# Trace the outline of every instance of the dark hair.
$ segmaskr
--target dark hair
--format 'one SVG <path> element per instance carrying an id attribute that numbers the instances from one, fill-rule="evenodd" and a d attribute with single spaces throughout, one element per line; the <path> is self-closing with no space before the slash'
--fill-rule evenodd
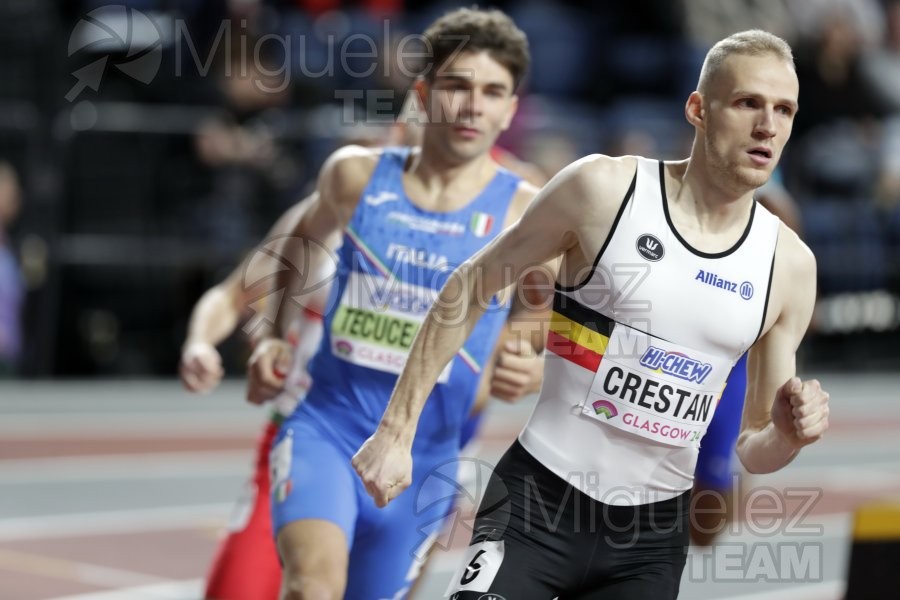
<path id="1" fill-rule="evenodd" d="M 515 90 L 526 75 L 530 64 L 530 55 L 526 36 L 504 12 L 495 9 L 485 10 L 474 7 L 457 9 L 442 16 L 432 23 L 424 33 L 424 37 L 431 51 L 424 69 L 426 78 L 432 79 L 436 71 L 446 62 L 462 52 L 476 52 L 485 51 L 496 61 L 505 67 L 511 73 Z"/>

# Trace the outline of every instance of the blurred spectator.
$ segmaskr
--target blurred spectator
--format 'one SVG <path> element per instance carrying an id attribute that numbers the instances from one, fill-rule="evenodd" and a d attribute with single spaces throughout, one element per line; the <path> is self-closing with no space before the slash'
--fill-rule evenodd
<path id="1" fill-rule="evenodd" d="M 380 104 L 371 103 L 378 109 L 374 111 L 369 106 L 367 117 L 374 120 L 397 119 L 402 113 L 405 105 L 411 98 L 413 94 L 412 85 L 416 76 L 423 66 L 409 56 L 410 52 L 403 44 L 410 39 L 404 31 L 395 29 L 389 38 L 380 40 L 381 45 L 377 58 L 378 64 L 374 74 L 371 87 L 383 100 L 384 105 L 389 106 L 389 110 L 385 111 Z"/>
<path id="2" fill-rule="evenodd" d="M 222 100 L 218 115 L 199 124 L 195 134 L 194 146 L 200 162 L 212 171 L 212 188 L 211 196 L 199 206 L 192 219 L 210 238 L 226 252 L 245 248 L 259 236 L 258 225 L 262 226 L 270 215 L 276 214 L 292 201 L 302 173 L 292 148 L 278 139 L 277 133 L 286 127 L 284 109 L 289 103 L 290 88 L 285 74 L 277 75 L 253 57 L 234 55 L 225 57 L 216 83 Z"/>
<path id="3" fill-rule="evenodd" d="M 864 76 L 880 99 L 893 114 L 884 124 L 881 132 L 880 163 L 881 172 L 878 177 L 876 197 L 881 208 L 891 210 L 900 207 L 900 0 L 887 0 L 885 7 L 886 35 L 883 44 L 866 53 L 862 62 Z M 891 224 L 896 219 L 887 221 Z"/>
<path id="4" fill-rule="evenodd" d="M 900 112 L 900 0 L 888 0 L 885 7 L 885 17 L 886 29 L 883 43 L 868 50 L 863 57 L 862 62 L 863 74 L 868 84 L 885 104 L 894 112 Z"/>
<path id="5" fill-rule="evenodd" d="M 8 163 L 0 162 L 0 377 L 7 376 L 15 372 L 22 351 L 21 326 L 21 311 L 24 294 L 24 282 L 15 257 L 6 236 L 7 230 L 18 214 L 21 200 L 21 193 L 17 175 Z"/>
<path id="6" fill-rule="evenodd" d="M 530 140 L 526 141 L 523 154 L 525 158 L 536 165 L 538 169 L 548 177 L 552 177 L 566 166 L 580 158 L 581 154 L 576 141 L 564 132 L 542 131 L 532 136 Z"/>
<path id="7" fill-rule="evenodd" d="M 820 17 L 820 27 L 815 37 L 802 45 L 797 56 L 797 70 L 802 92 L 800 100 L 801 109 L 797 115 L 794 127 L 794 135 L 801 136 L 817 125 L 833 122 L 843 118 L 856 120 L 884 116 L 889 109 L 880 99 L 862 73 L 862 57 L 866 48 L 865 36 L 848 8 L 841 6 L 831 9 Z"/>
<path id="8" fill-rule="evenodd" d="M 686 19 L 686 28 L 692 42 L 705 53 L 705 49 L 725 36 L 740 30 L 751 28 L 763 29 L 784 38 L 790 42 L 796 38 L 794 19 L 787 5 L 790 0 L 735 0 L 724 2 L 717 0 L 682 0 Z"/>
<path id="9" fill-rule="evenodd" d="M 793 197 L 780 181 L 780 174 L 777 170 L 771 179 L 757 190 L 756 198 L 759 203 L 782 220 L 785 224 L 802 238 L 803 237 L 801 216 L 799 207 Z"/>
<path id="10" fill-rule="evenodd" d="M 866 45 L 873 45 L 878 43 L 883 34 L 883 12 L 879 0 L 785 0 L 786 6 L 793 15 L 793 23 L 802 38 L 814 38 L 822 28 L 822 23 L 836 14 L 841 14 L 848 24 L 858 32 L 862 42 Z"/>
<path id="11" fill-rule="evenodd" d="M 900 113 L 886 121 L 883 130 L 880 162 L 881 160 L 881 170 L 877 185 L 876 196 L 878 205 L 883 209 L 900 213 Z M 895 234 L 900 238 L 900 229 Z M 898 227 L 895 222 L 894 227 Z"/>

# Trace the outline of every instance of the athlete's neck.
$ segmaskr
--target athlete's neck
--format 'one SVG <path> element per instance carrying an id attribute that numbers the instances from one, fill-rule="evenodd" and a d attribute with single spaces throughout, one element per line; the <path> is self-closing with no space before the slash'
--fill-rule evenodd
<path id="1" fill-rule="evenodd" d="M 692 171 L 689 160 L 668 165 L 664 170 L 664 181 L 670 221 L 677 233 L 693 247 L 702 252 L 717 253 L 726 251 L 734 246 L 746 231 L 753 206 L 752 192 L 742 195 L 730 195 L 710 183 L 711 179 L 703 177 Z"/>
<path id="2" fill-rule="evenodd" d="M 736 228 L 742 230 L 746 226 L 753 200 L 755 189 L 731 190 L 715 183 L 715 178 L 709 173 L 702 171 L 701 161 L 688 159 L 680 162 L 667 163 L 664 180 L 673 218 L 679 217 L 678 221 L 688 220 L 702 233 L 722 233 Z"/>
<path id="3" fill-rule="evenodd" d="M 424 146 L 422 151 L 412 156 L 405 173 L 404 182 L 407 188 L 407 194 L 414 203 L 424 209 L 439 212 L 449 212 L 461 208 L 475 198 L 496 173 L 497 166 L 487 153 L 470 160 L 460 162 L 449 159 L 436 152 L 430 152 Z"/>

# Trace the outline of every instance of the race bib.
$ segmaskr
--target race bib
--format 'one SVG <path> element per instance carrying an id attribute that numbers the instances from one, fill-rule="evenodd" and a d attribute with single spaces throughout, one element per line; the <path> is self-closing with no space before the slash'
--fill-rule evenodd
<path id="1" fill-rule="evenodd" d="M 331 350 L 336 357 L 361 366 L 399 375 L 406 363 L 412 343 L 438 293 L 437 290 L 395 280 L 360 273 L 352 272 L 331 325 Z M 447 383 L 453 362 L 451 361 L 439 376 L 438 383 Z"/>
<path id="2" fill-rule="evenodd" d="M 505 556 L 505 543 L 502 539 L 498 541 L 485 541 L 471 545 L 467 549 L 463 560 L 460 565 L 443 597 L 456 598 L 463 592 L 483 593 L 488 591 L 496 578 Z M 501 597 L 487 594 L 478 597 L 488 600 Z"/>
<path id="3" fill-rule="evenodd" d="M 698 446 L 711 420 L 734 361 L 672 344 L 616 322 L 582 411 L 585 416 L 660 443 L 679 447 Z"/>
<path id="4" fill-rule="evenodd" d="M 312 381 L 307 370 L 307 365 L 318 348 L 321 341 L 323 328 L 321 318 L 305 316 L 296 317 L 290 324 L 286 338 L 293 348 L 293 360 L 290 371 L 286 378 L 284 388 L 274 401 L 274 409 L 279 415 L 286 417 L 290 416 L 311 387 Z"/>
<path id="5" fill-rule="evenodd" d="M 270 493 L 277 502 L 281 503 L 286 500 L 292 490 L 292 480 L 291 476 L 293 449 L 292 430 L 288 430 L 286 434 L 272 449 L 269 456 L 270 482 Z"/>

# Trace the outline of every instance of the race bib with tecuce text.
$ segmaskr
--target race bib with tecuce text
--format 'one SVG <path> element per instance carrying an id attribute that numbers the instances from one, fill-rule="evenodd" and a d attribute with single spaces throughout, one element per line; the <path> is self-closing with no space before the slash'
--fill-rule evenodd
<path id="1" fill-rule="evenodd" d="M 356 272 L 352 272 L 331 325 L 331 348 L 333 355 L 354 364 L 399 375 L 406 363 L 412 343 L 438 293 L 437 290 L 400 281 Z M 453 362 L 452 360 L 439 376 L 438 383 L 447 383 Z"/>

